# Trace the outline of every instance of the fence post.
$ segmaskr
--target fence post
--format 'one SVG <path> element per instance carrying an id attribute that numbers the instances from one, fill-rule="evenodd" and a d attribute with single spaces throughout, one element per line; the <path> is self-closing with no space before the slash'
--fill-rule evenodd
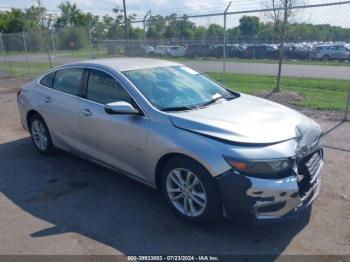
<path id="1" fill-rule="evenodd" d="M 286 29 L 288 22 L 288 16 L 289 0 L 284 0 L 284 14 L 282 24 L 282 28 L 277 30 L 281 32 L 278 32 L 279 36 L 279 59 L 277 76 L 276 85 L 273 91 L 274 92 L 279 92 L 280 90 L 280 86 L 282 74 L 282 66 L 284 58 L 284 47 L 286 39 L 287 29 Z"/>
<path id="2" fill-rule="evenodd" d="M 55 44 L 54 33 L 52 29 L 51 31 L 51 35 L 52 47 L 54 54 L 54 58 L 58 57 L 57 56 L 56 48 Z"/>
<path id="3" fill-rule="evenodd" d="M 346 109 L 344 119 L 344 121 L 347 121 L 348 120 L 348 116 L 350 104 L 350 87 L 348 90 L 347 102 L 346 105 Z"/>
<path id="4" fill-rule="evenodd" d="M 2 53 L 4 60 L 5 67 L 7 72 L 7 77 L 11 76 L 10 75 L 10 70 L 9 65 L 7 61 L 6 51 L 3 43 L 2 33 L 0 33 L 0 42 Z"/>
<path id="5" fill-rule="evenodd" d="M 94 58 L 93 48 L 92 33 L 92 27 L 91 20 L 88 25 L 89 37 L 89 42 L 90 48 L 91 58 L 94 59 L 95 57 Z"/>
<path id="6" fill-rule="evenodd" d="M 143 25 L 144 41 L 144 45 L 145 45 L 147 40 L 146 29 L 146 20 L 148 16 L 149 15 L 151 14 L 151 10 L 149 10 L 144 17 L 143 21 Z"/>
<path id="7" fill-rule="evenodd" d="M 51 56 L 49 48 L 49 43 L 46 44 L 46 49 L 47 53 L 50 66 L 51 69 L 53 67 L 51 59 Z"/>
<path id="8" fill-rule="evenodd" d="M 224 12 L 224 24 L 223 41 L 223 80 L 222 78 L 224 85 L 226 81 L 226 20 L 227 12 L 232 2 L 229 2 L 229 3 L 226 8 Z"/>
<path id="9" fill-rule="evenodd" d="M 24 49 L 25 53 L 26 63 L 30 79 L 32 79 L 32 74 L 31 69 L 29 64 L 29 60 L 27 50 L 26 38 L 25 37 L 25 33 L 23 30 L 22 34 L 23 40 Z"/>

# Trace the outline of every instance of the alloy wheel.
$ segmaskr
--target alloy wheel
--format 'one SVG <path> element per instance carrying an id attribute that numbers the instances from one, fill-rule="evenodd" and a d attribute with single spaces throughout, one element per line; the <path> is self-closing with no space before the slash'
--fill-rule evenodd
<path id="1" fill-rule="evenodd" d="M 168 196 L 171 202 L 176 209 L 181 213 L 187 216 L 192 217 L 196 217 L 202 214 L 206 208 L 207 202 L 207 198 L 205 190 L 203 185 L 198 177 L 192 172 L 186 169 L 180 168 L 176 168 L 169 172 L 166 181 L 166 188 Z"/>
<path id="2" fill-rule="evenodd" d="M 48 138 L 47 133 L 44 126 L 42 122 L 38 120 L 34 120 L 32 123 L 31 127 L 31 131 L 35 145 L 42 151 L 44 151 L 47 149 L 48 143 Z"/>

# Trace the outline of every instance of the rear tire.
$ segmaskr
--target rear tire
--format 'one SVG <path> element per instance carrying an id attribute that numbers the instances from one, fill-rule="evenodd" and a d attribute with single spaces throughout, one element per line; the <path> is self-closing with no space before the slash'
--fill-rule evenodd
<path id="1" fill-rule="evenodd" d="M 216 181 L 204 167 L 192 159 L 184 157 L 175 157 L 168 161 L 165 165 L 162 171 L 161 188 L 164 196 L 169 206 L 170 206 L 177 216 L 188 222 L 207 223 L 212 222 L 222 215 L 222 204 L 220 191 Z"/>
<path id="2" fill-rule="evenodd" d="M 31 116 L 29 123 L 29 128 L 31 136 L 32 141 L 36 149 L 42 154 L 46 155 L 50 155 L 54 153 L 55 151 L 54 145 L 53 145 L 50 133 L 45 122 L 42 117 L 37 114 Z"/>

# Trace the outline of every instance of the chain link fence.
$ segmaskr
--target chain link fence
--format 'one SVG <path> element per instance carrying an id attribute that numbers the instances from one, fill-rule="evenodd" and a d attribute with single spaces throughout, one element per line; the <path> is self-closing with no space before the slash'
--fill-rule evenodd
<path id="1" fill-rule="evenodd" d="M 103 21 L 88 26 L 0 35 L 0 77 L 19 77 L 31 79 L 48 69 L 57 65 L 88 59 L 129 56 L 138 57 L 154 57 L 179 61 L 206 73 L 230 87 L 248 93 L 269 93 L 278 86 L 282 91 L 294 92 L 297 101 L 300 92 L 308 102 L 299 103 L 303 106 L 345 111 L 348 98 L 347 94 L 350 87 L 350 7 L 350 1 L 302 6 L 290 6 L 286 9 L 279 7 L 272 8 L 268 5 L 271 1 L 266 0 L 266 8 L 256 10 L 252 7 L 242 10 L 236 6 L 222 6 L 222 12 L 189 16 L 172 14 L 165 16 L 147 14 L 143 20 L 130 22 L 128 39 L 124 37 L 124 25 Z M 281 70 L 281 78 L 277 85 L 277 80 L 280 58 L 284 58 Z M 280 28 L 283 24 L 284 13 L 288 16 L 283 33 Z M 317 101 L 308 98 L 318 96 Z"/>

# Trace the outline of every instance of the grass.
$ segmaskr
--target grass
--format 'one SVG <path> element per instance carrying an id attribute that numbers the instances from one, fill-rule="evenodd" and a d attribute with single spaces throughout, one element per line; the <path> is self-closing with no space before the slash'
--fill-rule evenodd
<path id="1" fill-rule="evenodd" d="M 332 61 L 323 61 L 301 60 L 284 60 L 283 62 L 284 64 L 307 65 L 333 66 L 350 66 L 350 62 Z M 226 59 L 227 63 L 251 63 L 272 64 L 278 64 L 278 60 L 266 59 L 252 59 L 232 58 L 228 58 Z M 222 61 L 222 58 L 208 57 L 198 58 L 178 57 L 180 58 L 168 57 L 163 57 L 168 60 L 179 61 L 184 61 L 188 60 L 197 61 Z"/>
<path id="2" fill-rule="evenodd" d="M 298 93 L 304 97 L 304 100 L 295 103 L 300 106 L 319 109 L 343 111 L 345 107 L 347 95 L 347 91 L 350 87 L 350 82 L 345 80 L 335 80 L 319 79 L 303 78 L 283 77 L 281 83 L 281 89 Z M 263 91 L 271 91 L 275 84 L 276 76 L 246 75 L 242 74 L 226 73 L 226 86 L 234 90 L 245 93 L 252 94 Z M 20 62 L 9 62 L 8 64 L 10 68 L 10 75 L 14 77 L 30 78 L 30 74 L 26 63 Z M 47 63 L 30 63 L 30 66 L 32 77 L 34 77 L 49 69 L 50 65 Z M 208 73 L 208 75 L 218 81 L 222 81 L 222 73 Z M 0 65 L 0 75 L 6 75 L 7 71 L 6 65 L 2 62 Z"/>
<path id="3" fill-rule="evenodd" d="M 25 62 L 9 62 L 5 64 L 6 63 L 2 62 L 0 64 L 0 75 L 6 75 L 8 74 L 13 77 L 21 77 L 26 78 L 35 77 L 51 68 L 49 63 L 31 63 L 29 64 L 30 70 Z M 52 67 L 56 66 L 54 63 Z"/>
<path id="4" fill-rule="evenodd" d="M 67 57 L 81 59 L 89 59 L 93 56 L 96 58 L 105 58 L 109 57 L 106 47 L 95 48 L 91 49 L 87 47 L 77 50 L 56 50 L 56 52 L 50 50 L 51 55 L 57 54 L 57 56 L 62 57 Z M 305 65 L 335 66 L 350 66 L 350 62 L 332 61 L 323 61 L 301 60 L 286 60 L 282 63 L 286 64 Z M 266 59 L 253 59 L 231 58 L 227 58 L 227 63 L 255 63 L 274 64 L 278 64 L 278 60 Z M 166 56 L 162 57 L 154 57 L 159 58 L 176 61 L 184 61 L 188 60 L 195 61 L 217 61 L 221 62 L 223 58 L 209 57 L 194 58 L 186 57 L 173 57 Z M 24 56 L 26 54 L 23 52 L 15 51 L 11 51 L 6 53 L 7 56 L 16 56 L 20 55 Z M 28 52 L 28 55 L 38 55 L 42 54 L 47 55 L 46 52 L 39 51 L 37 52 Z"/>
<path id="5" fill-rule="evenodd" d="M 89 48 L 83 48 L 85 49 L 73 50 L 56 50 L 56 52 L 55 52 L 51 49 L 50 48 L 50 53 L 52 56 L 56 55 L 60 57 L 66 57 L 82 59 L 90 59 L 92 56 L 97 57 L 108 57 L 106 48 L 100 48 L 102 49 L 95 48 L 92 50 Z M 26 55 L 24 51 L 10 51 L 5 53 L 7 57 L 16 56 L 24 56 Z M 30 57 L 32 55 L 43 55 L 47 56 L 47 52 L 39 51 L 31 52 L 33 51 L 31 51 L 26 54 Z"/>
<path id="6" fill-rule="evenodd" d="M 299 106 L 308 107 L 316 109 L 344 111 L 347 97 L 347 91 L 350 87 L 350 82 L 345 80 L 333 80 L 321 79 L 301 78 L 283 77 L 281 83 L 281 89 L 283 90 L 296 92 L 304 97 L 305 99 L 295 104 Z M 226 73 L 226 86 L 230 89 L 249 94 L 255 94 L 261 91 L 272 91 L 277 77 L 273 76 L 245 75 L 240 74 Z M 208 73 L 208 75 L 218 81 L 222 81 L 222 73 Z"/>
<path id="7" fill-rule="evenodd" d="M 66 50 L 57 51 L 57 56 L 62 57 L 67 57 L 81 59 L 91 59 L 92 55 L 95 58 L 101 58 L 105 57 L 106 58 L 108 57 L 107 50 L 104 48 L 93 48 L 93 50 L 89 49 L 73 50 Z"/>
<path id="8" fill-rule="evenodd" d="M 303 60 L 284 60 L 283 63 L 286 64 L 305 65 L 311 65 L 330 66 L 350 66 L 350 62 L 334 61 L 321 61 Z M 250 63 L 257 63 L 274 64 L 278 64 L 278 60 L 264 59 L 234 59 L 230 58 L 232 59 L 228 59 L 228 62 Z"/>

